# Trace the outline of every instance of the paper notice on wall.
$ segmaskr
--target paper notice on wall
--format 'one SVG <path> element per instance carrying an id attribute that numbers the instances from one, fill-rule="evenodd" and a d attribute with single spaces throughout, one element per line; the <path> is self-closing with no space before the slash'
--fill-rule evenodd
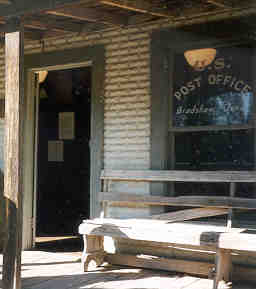
<path id="1" fill-rule="evenodd" d="M 73 112 L 60 112 L 59 115 L 59 139 L 64 139 L 66 140 L 71 139 L 69 140 L 74 139 L 75 135 L 75 131 L 74 133 L 75 127 L 75 113 Z"/>

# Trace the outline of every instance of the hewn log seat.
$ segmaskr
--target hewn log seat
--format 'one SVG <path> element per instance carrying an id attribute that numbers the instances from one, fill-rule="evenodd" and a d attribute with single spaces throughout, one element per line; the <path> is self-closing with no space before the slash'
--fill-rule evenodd
<path id="1" fill-rule="evenodd" d="M 231 281 L 231 272 L 234 278 L 239 278 L 240 274 L 246 272 L 250 279 L 254 279 L 254 273 L 247 268 L 236 265 L 232 267 L 232 253 L 239 251 L 249 251 L 256 252 L 256 231 L 242 228 L 232 228 L 233 208 L 252 210 L 256 208 L 256 199 L 235 198 L 235 182 L 255 182 L 255 172 L 215 172 L 147 171 L 138 172 L 130 171 L 103 171 L 101 177 L 104 182 L 104 192 L 99 193 L 104 210 L 104 217 L 91 220 L 85 220 L 79 227 L 79 232 L 84 238 L 84 250 L 82 260 L 85 271 L 94 266 L 99 266 L 105 261 L 115 264 L 127 265 L 183 272 L 192 274 L 214 276 L 213 288 L 216 289 L 221 279 L 227 282 Z M 142 181 L 178 181 L 187 180 L 196 182 L 230 182 L 230 197 L 198 196 L 167 197 L 161 196 L 143 196 L 134 194 L 109 192 L 109 180 Z M 183 260 L 159 257 L 110 254 L 104 251 L 104 237 L 110 237 L 114 239 L 125 239 L 168 244 L 170 247 L 180 245 L 191 246 L 216 253 L 215 264 L 199 261 Z M 107 218 L 107 209 L 110 204 L 128 204 L 139 202 L 145 205 L 188 206 L 197 208 L 167 213 L 146 219 L 119 219 Z M 211 224 L 204 222 L 180 222 L 182 221 L 205 217 L 221 215 L 228 215 L 227 225 Z"/>

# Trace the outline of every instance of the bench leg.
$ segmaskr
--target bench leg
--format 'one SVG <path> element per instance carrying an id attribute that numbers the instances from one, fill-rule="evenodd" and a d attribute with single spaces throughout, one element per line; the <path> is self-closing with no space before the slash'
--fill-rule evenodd
<path id="1" fill-rule="evenodd" d="M 228 282 L 232 281 L 231 280 L 232 263 L 231 256 L 231 250 L 218 249 L 216 255 L 216 276 L 215 274 L 213 289 L 218 289 L 219 282 L 223 280 L 224 281 L 226 282 L 227 286 L 226 288 L 228 288 Z"/>
<path id="2" fill-rule="evenodd" d="M 83 235 L 84 244 L 84 248 L 82 256 L 82 264 L 84 272 L 94 270 L 104 262 L 104 255 L 105 257 L 103 242 L 105 237 L 99 236 Z"/>

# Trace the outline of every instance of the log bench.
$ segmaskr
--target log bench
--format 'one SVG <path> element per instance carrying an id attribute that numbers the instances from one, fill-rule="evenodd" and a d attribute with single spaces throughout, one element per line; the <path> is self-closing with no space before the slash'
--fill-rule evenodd
<path id="1" fill-rule="evenodd" d="M 82 257 L 82 263 L 85 271 L 100 265 L 104 262 L 115 264 L 160 269 L 199 275 L 207 275 L 214 278 L 213 288 L 217 289 L 220 281 L 230 282 L 232 277 L 237 278 L 242 274 L 247 274 L 249 279 L 256 280 L 255 273 L 255 268 L 250 269 L 238 265 L 232 266 L 232 253 L 237 251 L 256 252 L 256 231 L 243 228 L 232 227 L 234 209 L 256 210 L 256 199 L 241 198 L 235 197 L 236 189 L 236 183 L 254 183 L 256 179 L 256 172 L 248 171 L 207 171 L 202 172 L 188 171 L 130 171 L 104 170 L 101 175 L 103 191 L 99 194 L 102 205 L 102 217 L 91 220 L 85 220 L 79 227 L 79 233 L 83 235 L 84 243 L 84 249 Z M 110 185 L 112 181 L 153 182 L 219 182 L 230 183 L 230 197 L 212 196 L 181 196 L 175 197 L 144 195 L 115 192 L 109 192 Z M 109 254 L 104 249 L 104 237 L 110 237 L 114 239 L 125 239 L 167 244 L 171 247 L 179 245 L 190 246 L 208 251 L 215 252 L 215 264 L 205 262 L 158 257 L 115 254 Z M 150 206 L 170 206 L 195 207 L 175 212 L 171 212 L 142 219 L 131 218 L 127 219 L 119 219 L 107 218 L 107 210 L 111 204 L 128 205 L 139 203 Z M 219 215 L 227 215 L 227 222 L 223 225 L 206 222 L 183 222 L 203 217 L 217 216 Z"/>

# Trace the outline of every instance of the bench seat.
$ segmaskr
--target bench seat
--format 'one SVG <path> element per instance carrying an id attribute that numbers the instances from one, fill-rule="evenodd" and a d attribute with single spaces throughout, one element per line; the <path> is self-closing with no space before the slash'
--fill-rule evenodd
<path id="1" fill-rule="evenodd" d="M 214 279 L 213 288 L 217 289 L 221 279 L 227 282 L 239 278 L 243 274 L 247 275 L 249 280 L 256 280 L 255 269 L 241 266 L 232 263 L 232 257 L 237 251 L 256 252 L 256 231 L 242 228 L 233 227 L 234 213 L 238 210 L 256 210 L 256 199 L 240 198 L 236 197 L 236 184 L 245 182 L 252 183 L 256 182 L 256 172 L 223 172 L 159 171 L 102 171 L 103 191 L 99 193 L 99 200 L 102 205 L 102 217 L 91 220 L 85 220 L 79 227 L 79 233 L 83 235 L 84 245 L 82 260 L 83 267 L 85 271 L 100 265 L 106 261 L 113 264 L 126 265 L 156 269 L 161 269 L 200 275 L 209 276 Z M 114 192 L 109 188 L 112 181 L 153 182 L 174 182 L 179 181 L 202 182 L 223 182 L 230 183 L 230 196 L 171 196 L 157 196 Z M 104 237 L 109 237 L 115 240 L 123 239 L 147 242 L 149 246 L 160 243 L 169 247 L 191 247 L 195 250 L 207 252 L 215 255 L 215 264 L 188 259 L 184 260 L 153 256 L 143 256 L 114 253 L 110 254 L 104 248 Z M 146 206 L 180 206 L 189 208 L 181 211 L 173 211 L 159 215 L 151 216 L 146 219 L 131 218 L 125 219 L 108 218 L 108 207 L 112 205 L 131 206 L 139 204 Z M 192 222 L 193 219 L 207 218 L 220 215 L 227 215 L 227 223 L 223 225 L 206 222 Z"/>
<path id="2" fill-rule="evenodd" d="M 101 265 L 105 261 L 125 265 L 123 264 L 152 268 L 152 262 L 155 262 L 154 269 L 160 268 L 184 272 L 184 261 L 178 260 L 168 260 L 165 258 L 152 258 L 148 267 L 145 261 L 141 262 L 141 258 L 123 255 L 122 258 L 127 258 L 131 261 L 120 261 L 121 257 L 115 256 L 107 253 L 104 249 L 104 237 L 110 237 L 114 239 L 121 238 L 126 239 L 169 244 L 171 246 L 181 245 L 202 248 L 216 252 L 216 264 L 210 264 L 202 262 L 198 262 L 188 261 L 189 268 L 187 273 L 202 274 L 212 276 L 213 271 L 216 270 L 215 283 L 214 288 L 217 288 L 217 283 L 222 279 L 227 279 L 228 282 L 231 268 L 231 255 L 232 251 L 252 251 L 256 252 L 256 233 L 252 231 L 249 234 L 246 229 L 232 228 L 228 230 L 226 226 L 186 222 L 188 223 L 169 223 L 159 220 L 130 219 L 120 220 L 108 218 L 101 218 L 92 220 L 85 220 L 79 227 L 79 233 L 84 236 L 84 251 L 82 261 L 85 272 L 92 267 Z M 235 271 L 240 271 L 237 267 Z"/>
<path id="3" fill-rule="evenodd" d="M 243 237 L 241 234 L 246 229 L 233 228 L 228 231 L 226 226 L 189 223 L 171 223 L 169 224 L 161 220 L 127 219 L 123 220 L 107 218 L 100 218 L 92 220 L 85 220 L 79 227 L 79 233 L 83 235 L 108 236 L 115 238 L 121 238 L 137 240 L 178 244 L 197 246 L 211 246 L 215 248 L 226 248 L 229 246 L 232 239 L 243 241 L 243 247 L 245 248 L 249 245 L 251 249 L 256 250 L 256 242 L 252 244 L 250 242 L 250 238 L 256 238 L 256 234 L 251 235 L 243 233 Z M 242 250 L 240 242 L 232 244 L 232 249 Z"/>

